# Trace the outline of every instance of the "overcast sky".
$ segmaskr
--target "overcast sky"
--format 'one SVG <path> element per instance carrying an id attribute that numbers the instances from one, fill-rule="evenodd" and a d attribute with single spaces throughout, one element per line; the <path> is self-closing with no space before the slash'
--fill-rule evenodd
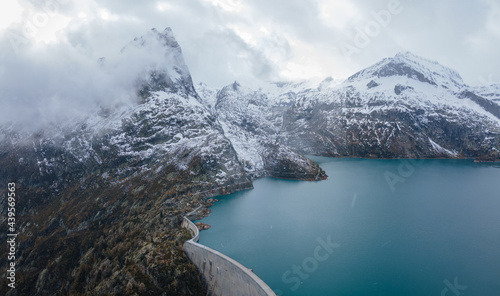
<path id="1" fill-rule="evenodd" d="M 458 71 L 469 85 L 479 85 L 500 82 L 500 2 L 496 0 L 253 0 L 176 0 L 154 1 L 118 0 L 50 0 L 46 1 L 8 0 L 0 3 L 0 107 L 35 103 L 40 106 L 53 103 L 64 109 L 63 102 L 69 95 L 83 103 L 90 97 L 97 100 L 114 95 L 108 90 L 126 84 L 128 78 L 112 80 L 121 73 L 110 73 L 105 77 L 95 78 L 95 61 L 102 56 L 115 56 L 129 41 L 154 27 L 160 30 L 170 26 L 182 48 L 194 82 L 204 82 L 215 87 L 221 87 L 234 81 L 271 80 L 292 80 L 331 76 L 338 79 L 345 78 L 385 57 L 392 56 L 401 51 L 408 51 L 439 62 Z M 96 81 L 96 90 L 89 90 L 86 81 Z M 122 93 L 118 91 L 116 96 L 127 96 L 125 87 Z"/>

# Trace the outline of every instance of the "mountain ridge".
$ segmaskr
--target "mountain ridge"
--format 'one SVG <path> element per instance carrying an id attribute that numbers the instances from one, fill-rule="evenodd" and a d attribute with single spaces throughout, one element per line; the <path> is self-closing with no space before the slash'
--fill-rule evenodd
<path id="1" fill-rule="evenodd" d="M 392 76 L 405 76 L 405 77 L 434 85 L 456 90 L 466 86 L 458 72 L 442 65 L 435 61 L 420 57 L 408 51 L 396 54 L 393 58 L 386 58 L 372 66 L 362 70 L 348 78 L 347 81 L 352 81 L 361 77 L 366 77 L 366 79 L 375 77 L 378 78 Z"/>

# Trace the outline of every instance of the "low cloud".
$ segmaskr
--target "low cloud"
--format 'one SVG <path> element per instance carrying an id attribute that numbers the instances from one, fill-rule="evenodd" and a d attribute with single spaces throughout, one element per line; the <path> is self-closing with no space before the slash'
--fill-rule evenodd
<path id="1" fill-rule="evenodd" d="M 3 1 L 0 10 L 13 12 L 0 21 L 0 108 L 7 111 L 0 122 L 13 121 L 29 122 L 33 125 L 81 116 L 99 105 L 127 104 L 133 101 L 133 82 L 135 73 L 143 62 L 151 62 L 148 57 L 134 57 L 121 66 L 119 50 L 129 41 L 155 27 L 160 30 L 170 26 L 182 48 L 194 81 L 207 83 L 215 87 L 221 87 L 236 80 L 246 83 L 262 80 L 281 80 L 332 76 L 338 78 L 344 78 L 386 57 L 408 50 L 457 69 L 468 84 L 479 84 L 479 77 L 492 77 L 493 82 L 500 80 L 500 60 L 496 49 L 500 44 L 500 8 L 496 0 L 474 1 L 456 5 L 456 1 L 366 0 L 280 0 L 276 1 L 252 0 L 170 0 L 166 1 L 96 0 L 77 1 L 61 0 L 40 1 L 18 0 L 15 6 L 12 1 Z M 395 3 L 403 8 L 402 13 L 392 16 L 390 23 L 370 38 L 370 43 L 347 59 L 341 48 L 344 43 L 354 44 L 355 35 L 374 20 L 374 14 L 386 9 Z M 100 68 L 97 59 L 103 56 L 107 57 L 107 69 Z"/>
<path id="2" fill-rule="evenodd" d="M 0 121 L 0 125 L 15 123 L 31 130 L 35 130 L 50 125 L 78 120 L 98 111 L 102 108 L 111 108 L 121 105 L 130 105 L 136 103 L 137 83 L 142 76 L 146 75 L 147 67 L 160 64 L 164 61 L 165 57 L 160 45 L 145 52 L 134 47 L 121 53 L 122 46 L 114 46 L 114 54 L 101 58 L 90 48 L 83 47 L 78 34 L 74 33 L 71 38 L 41 46 L 34 43 L 23 44 L 22 48 L 15 48 L 11 46 L 9 36 L 4 33 L 0 38 L 0 47 L 7 49 L 0 53 L 0 109 L 4 111 Z"/>

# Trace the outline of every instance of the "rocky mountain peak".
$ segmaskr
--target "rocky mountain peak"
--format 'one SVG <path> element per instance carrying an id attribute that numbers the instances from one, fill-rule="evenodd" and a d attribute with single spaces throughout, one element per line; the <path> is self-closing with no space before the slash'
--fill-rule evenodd
<path id="1" fill-rule="evenodd" d="M 255 92 L 254 90 L 249 88 L 250 87 L 242 86 L 238 81 L 234 81 L 234 82 L 230 84 L 223 87 L 219 92 L 218 97 L 236 96 L 243 95 L 247 95 L 247 94 Z"/>
<path id="2" fill-rule="evenodd" d="M 121 50 L 122 54 L 129 55 L 133 57 L 139 55 L 144 57 L 148 57 L 144 62 L 144 69 L 145 75 L 139 78 L 141 87 L 140 92 L 142 95 L 151 91 L 166 90 L 177 93 L 186 93 L 193 96 L 197 96 L 192 82 L 191 75 L 183 57 L 182 50 L 173 33 L 172 29 L 168 27 L 161 32 L 154 27 L 144 35 L 136 38 Z"/>
<path id="3" fill-rule="evenodd" d="M 233 90 L 238 91 L 238 90 L 241 85 L 236 81 L 232 84 Z"/>
<path id="4" fill-rule="evenodd" d="M 135 37 L 131 43 L 133 45 L 137 47 L 149 47 L 157 45 L 158 42 L 165 47 L 176 49 L 181 52 L 180 46 L 176 40 L 172 30 L 169 26 L 163 32 L 160 32 L 157 28 L 153 28 L 145 34 L 139 37 Z M 122 49 L 122 52 L 126 51 L 129 46 L 127 46 Z"/>
<path id="5" fill-rule="evenodd" d="M 349 82 L 378 79 L 386 77 L 404 77 L 405 79 L 411 79 L 436 86 L 442 87 L 456 91 L 466 86 L 460 75 L 454 70 L 440 64 L 438 62 L 423 58 L 410 52 L 397 53 L 393 58 L 386 58 L 374 65 L 359 72 L 348 78 Z"/>
<path id="6" fill-rule="evenodd" d="M 250 104 L 265 105 L 267 102 L 267 97 L 259 91 L 256 91 L 252 89 L 242 85 L 236 81 L 235 82 L 224 87 L 217 93 L 216 97 L 216 101 L 215 108 L 225 108 L 221 106 L 228 106 L 230 105 L 236 108 Z"/>
<path id="7" fill-rule="evenodd" d="M 397 53 L 394 57 L 394 59 L 405 60 L 410 61 L 414 61 L 419 62 L 417 61 L 424 62 L 434 64 L 440 64 L 436 61 L 433 61 L 429 59 L 416 55 L 409 51 L 404 51 L 406 52 L 401 52 Z"/>

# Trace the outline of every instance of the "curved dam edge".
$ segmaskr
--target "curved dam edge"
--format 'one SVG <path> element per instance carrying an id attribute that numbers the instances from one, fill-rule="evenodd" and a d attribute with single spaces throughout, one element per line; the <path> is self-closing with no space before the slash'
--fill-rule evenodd
<path id="1" fill-rule="evenodd" d="M 250 270 L 235 260 L 219 252 L 201 244 L 197 243 L 199 236 L 199 231 L 195 224 L 184 216 L 182 226 L 190 231 L 193 236 L 193 238 L 185 242 L 183 246 L 183 250 L 187 256 L 200 272 L 207 286 L 208 295 L 221 296 L 226 295 L 231 296 L 235 295 L 242 296 L 277 296 L 266 283 Z"/>

